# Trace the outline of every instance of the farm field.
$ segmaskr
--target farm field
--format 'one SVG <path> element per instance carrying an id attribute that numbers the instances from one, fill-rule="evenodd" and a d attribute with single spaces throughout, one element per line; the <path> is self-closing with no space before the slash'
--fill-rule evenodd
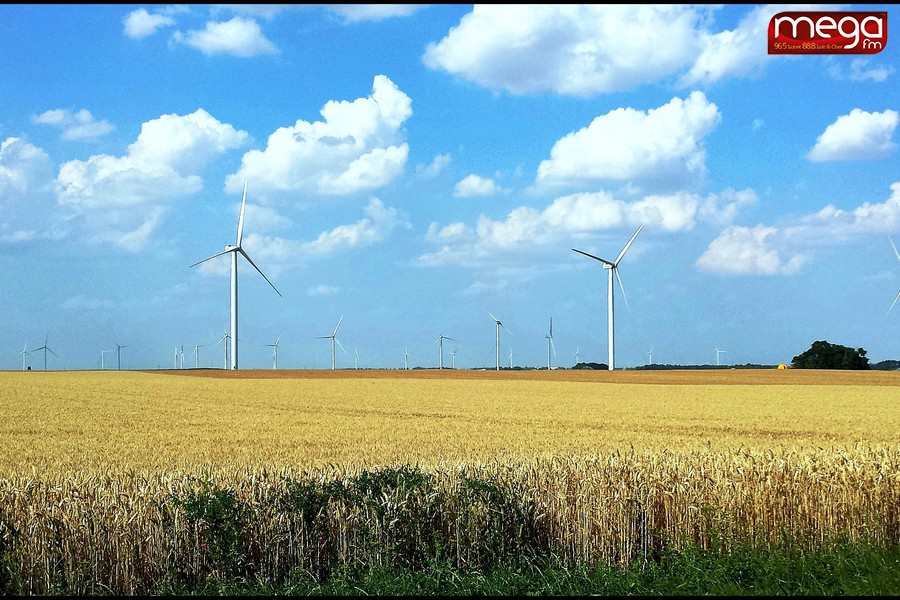
<path id="1" fill-rule="evenodd" d="M 896 408 L 900 374 L 894 372 L 759 370 L 671 371 L 465 371 L 438 370 L 384 371 L 271 371 L 177 370 L 171 371 L 8 372 L 0 374 L 0 435 L 11 442 L 0 447 L 0 469 L 5 473 L 49 473 L 90 468 L 191 468 L 198 464 L 283 467 L 368 466 L 402 463 L 422 465 L 536 457 L 544 454 L 579 455 L 619 451 L 630 448 L 655 450 L 806 449 L 893 445 L 899 443 L 900 413 Z"/>
<path id="2" fill-rule="evenodd" d="M 726 552 L 738 546 L 774 547 L 786 540 L 808 551 L 844 541 L 891 548 L 900 544 L 900 424 L 897 372 L 738 370 L 703 371 L 237 371 L 0 372 L 0 589 L 16 593 L 147 594 L 167 585 L 185 589 L 209 579 L 284 582 L 300 573 L 318 580 L 346 568 L 421 567 L 438 555 L 458 569 L 488 569 L 499 560 L 550 557 L 564 565 L 623 565 L 651 561 L 667 548 L 692 546 Z"/>

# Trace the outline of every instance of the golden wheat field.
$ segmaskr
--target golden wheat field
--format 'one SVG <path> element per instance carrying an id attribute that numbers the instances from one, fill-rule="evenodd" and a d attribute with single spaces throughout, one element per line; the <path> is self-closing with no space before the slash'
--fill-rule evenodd
<path id="1" fill-rule="evenodd" d="M 734 543 L 773 545 L 786 538 L 806 548 L 842 539 L 880 545 L 900 544 L 900 372 L 772 370 L 686 371 L 300 371 L 0 372 L 0 556 L 19 592 L 145 594 L 166 581 L 238 576 L 276 582 L 296 571 L 324 575 L 341 566 L 384 564 L 414 565 L 444 551 L 457 567 L 481 564 L 502 552 L 549 553 L 565 562 L 626 564 L 671 545 L 691 544 L 727 550 Z"/>
<path id="2" fill-rule="evenodd" d="M 0 470 L 5 473 L 61 473 L 88 468 L 188 468 L 205 463 L 223 466 L 317 467 L 332 465 L 428 464 L 523 459 L 544 455 L 589 455 L 633 448 L 655 450 L 820 449 L 893 446 L 900 442 L 900 372 L 764 370 L 665 371 L 286 371 L 187 371 L 8 372 L 0 374 L 0 432 L 5 442 L 0 449 Z"/>

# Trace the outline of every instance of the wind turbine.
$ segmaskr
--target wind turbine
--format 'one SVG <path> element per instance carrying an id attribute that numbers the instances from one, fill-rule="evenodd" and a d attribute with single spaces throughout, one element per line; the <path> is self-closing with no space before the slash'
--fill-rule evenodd
<path id="1" fill-rule="evenodd" d="M 183 346 L 182 344 L 180 351 L 180 368 L 184 370 L 184 355 Z"/>
<path id="2" fill-rule="evenodd" d="M 55 356 L 57 356 L 54 351 L 47 346 L 47 343 L 49 335 L 45 336 L 45 342 L 44 346 L 36 349 L 37 351 L 44 350 L 44 370 L 48 369 L 47 368 L 47 353 L 48 351 Z"/>
<path id="3" fill-rule="evenodd" d="M 653 365 L 652 358 L 653 349 L 652 346 L 648 353 L 649 363 L 649 365 Z"/>
<path id="4" fill-rule="evenodd" d="M 242 247 L 242 238 L 245 204 L 247 189 L 247 182 L 245 182 L 241 205 L 235 245 L 227 244 L 223 251 L 191 265 L 192 267 L 222 255 L 231 253 L 231 333 L 231 370 L 238 370 L 238 254 L 242 255 L 270 285 L 281 298 L 283 296 L 252 260 Z"/>
<path id="5" fill-rule="evenodd" d="M 358 370 L 358 361 L 359 357 L 358 353 L 358 349 L 356 349 L 355 352 L 355 369 Z"/>
<path id="6" fill-rule="evenodd" d="M 334 370 L 335 368 L 335 342 L 346 354 L 346 351 L 340 343 L 336 338 L 336 333 L 341 323 L 343 317 L 341 316 L 334 329 L 330 336 L 318 336 L 317 340 L 318 339 L 331 339 L 331 369 Z"/>
<path id="7" fill-rule="evenodd" d="M 277 370 L 277 354 L 278 346 L 280 339 L 280 335 L 273 344 L 266 345 L 269 347 L 273 347 L 273 370 Z"/>
<path id="8" fill-rule="evenodd" d="M 509 357 L 509 364 L 510 364 L 509 368 L 512 369 L 513 369 L 513 352 L 511 347 L 510 346 Z"/>
<path id="9" fill-rule="evenodd" d="M 121 370 L 121 363 L 120 359 L 121 349 L 128 346 L 120 345 L 116 343 L 117 349 L 116 351 L 117 355 L 117 370 Z"/>
<path id="10" fill-rule="evenodd" d="M 721 350 L 716 346 L 715 348 L 716 352 L 717 362 L 717 366 L 721 365 L 720 364 L 719 357 L 720 353 L 726 352 L 726 350 Z"/>
<path id="11" fill-rule="evenodd" d="M 900 253 L 898 251 L 891 238 L 889 237 L 889 241 L 899 261 L 900 259 Z M 888 311 L 886 315 L 890 313 L 897 301 L 900 297 L 900 292 L 898 292 Z"/>
<path id="12" fill-rule="evenodd" d="M 496 370 L 500 370 L 499 356 L 500 338 L 500 328 L 503 327 L 502 322 L 490 313 L 488 313 L 491 318 L 495 321 L 496 325 Z"/>
<path id="13" fill-rule="evenodd" d="M 615 366 L 614 351 L 614 276 L 618 280 L 627 308 L 627 300 L 621 280 L 617 269 L 620 262 L 635 239 L 640 232 L 644 225 L 642 223 L 613 262 L 573 248 L 572 250 L 593 259 L 603 263 L 603 268 L 608 270 L 608 336 L 609 370 L 614 370 Z"/>
<path id="14" fill-rule="evenodd" d="M 199 368 L 199 348 L 203 345 L 196 344 L 194 353 L 195 357 L 195 368 Z"/>
<path id="15" fill-rule="evenodd" d="M 225 342 L 224 347 L 224 367 L 227 371 L 228 367 L 228 341 L 230 337 L 227 331 L 223 336 L 216 344 Z"/>
<path id="16" fill-rule="evenodd" d="M 453 341 L 459 341 L 452 338 L 445 336 L 442 334 L 437 337 L 434 343 L 440 342 L 439 357 L 439 368 L 443 370 L 442 351 L 442 345 L 443 339 L 447 339 Z"/>
<path id="17" fill-rule="evenodd" d="M 576 366 L 580 362 L 579 357 L 580 356 L 579 347 L 576 347 L 576 351 L 575 355 L 576 363 L 575 361 Z"/>
<path id="18" fill-rule="evenodd" d="M 554 357 L 556 354 L 555 349 L 553 345 L 552 338 L 552 318 L 551 316 L 550 321 L 549 333 L 548 336 L 545 336 L 548 341 L 548 371 L 552 369 L 551 362 L 551 350 Z"/>
<path id="19" fill-rule="evenodd" d="M 406 347 L 404 350 L 404 369 L 407 370 L 409 369 L 408 364 L 408 350 Z"/>
<path id="20" fill-rule="evenodd" d="M 174 349 L 174 360 L 173 369 L 177 369 L 178 367 L 178 348 L 177 345 Z"/>
<path id="21" fill-rule="evenodd" d="M 455 350 L 451 352 L 452 360 L 452 369 L 455 370 L 455 357 L 457 350 Z"/>
<path id="22" fill-rule="evenodd" d="M 101 357 L 100 366 L 101 370 L 105 370 L 105 353 L 110 352 L 112 351 L 102 350 L 101 353 Z"/>

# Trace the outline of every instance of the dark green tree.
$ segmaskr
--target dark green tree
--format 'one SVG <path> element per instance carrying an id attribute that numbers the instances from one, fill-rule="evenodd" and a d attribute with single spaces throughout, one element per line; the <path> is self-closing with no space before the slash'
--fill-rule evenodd
<path id="1" fill-rule="evenodd" d="M 821 340 L 814 342 L 808 350 L 801 354 L 793 357 L 791 367 L 801 369 L 827 369 L 864 370 L 870 368 L 869 361 L 863 348 L 855 349 Z"/>

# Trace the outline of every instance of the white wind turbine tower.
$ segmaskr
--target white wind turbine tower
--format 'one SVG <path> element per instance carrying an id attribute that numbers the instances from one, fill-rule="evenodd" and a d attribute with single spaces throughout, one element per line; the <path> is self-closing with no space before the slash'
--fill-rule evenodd
<path id="1" fill-rule="evenodd" d="M 196 344 L 194 353 L 195 357 L 195 368 L 199 368 L 199 348 L 203 346 L 202 345 Z"/>
<path id="2" fill-rule="evenodd" d="M 720 353 L 726 352 L 726 350 L 720 350 L 717 346 L 715 347 L 716 353 L 717 363 L 716 361 L 717 366 L 720 366 L 720 362 L 719 357 Z"/>
<path id="3" fill-rule="evenodd" d="M 648 352 L 649 365 L 651 365 L 653 364 L 652 359 L 653 348 L 651 346 L 651 348 Z"/>
<path id="4" fill-rule="evenodd" d="M 406 347 L 404 350 L 404 369 L 406 370 L 410 369 L 408 367 L 408 350 Z"/>
<path id="5" fill-rule="evenodd" d="M 327 336 L 318 336 L 317 340 L 318 339 L 331 339 L 331 369 L 334 370 L 335 368 L 335 342 L 346 354 L 346 351 L 340 343 L 336 338 L 336 333 L 341 323 L 343 317 L 341 316 L 334 329 L 331 335 Z"/>
<path id="6" fill-rule="evenodd" d="M 359 357 L 358 353 L 358 349 L 355 349 L 355 369 L 358 370 L 358 361 Z"/>
<path id="7" fill-rule="evenodd" d="M 488 313 L 491 318 L 495 321 L 496 325 L 496 370 L 500 370 L 499 356 L 500 338 L 500 328 L 503 326 L 500 320 L 495 317 L 490 313 Z M 510 331 L 507 329 L 508 333 Z"/>
<path id="8" fill-rule="evenodd" d="M 184 355 L 183 346 L 182 344 L 180 351 L 180 368 L 184 370 Z"/>
<path id="9" fill-rule="evenodd" d="M 513 352 L 511 347 L 510 346 L 509 357 L 509 368 L 512 369 L 513 369 Z"/>
<path id="10" fill-rule="evenodd" d="M 112 351 L 101 350 L 101 357 L 100 366 L 101 370 L 105 370 L 105 353 L 110 352 Z"/>
<path id="11" fill-rule="evenodd" d="M 455 350 L 451 352 L 452 360 L 452 369 L 455 370 L 455 357 L 457 350 Z"/>
<path id="12" fill-rule="evenodd" d="M 576 347 L 576 351 L 575 356 L 576 361 L 575 363 L 576 365 L 579 364 L 580 360 L 580 351 L 579 347 Z"/>
<path id="13" fill-rule="evenodd" d="M 23 371 L 27 370 L 27 357 L 31 355 L 27 352 L 27 340 L 26 342 L 21 353 L 23 358 Z"/>
<path id="14" fill-rule="evenodd" d="M 439 369 L 443 369 L 442 350 L 442 345 L 443 339 L 447 339 L 453 341 L 459 341 L 442 334 L 432 343 L 436 343 L 440 342 L 439 357 Z"/>
<path id="15" fill-rule="evenodd" d="M 552 340 L 552 316 L 550 319 L 549 331 L 549 335 L 545 336 L 548 341 L 548 371 L 552 369 L 551 362 L 551 350 L 554 357 L 556 355 Z"/>
<path id="16" fill-rule="evenodd" d="M 48 369 L 47 368 L 47 353 L 48 351 L 55 356 L 57 356 L 54 351 L 47 346 L 49 335 L 45 336 L 45 344 L 41 347 L 36 349 L 36 351 L 44 350 L 44 370 Z"/>
<path id="17" fill-rule="evenodd" d="M 273 370 L 277 370 L 277 354 L 278 346 L 280 339 L 280 335 L 273 344 L 268 344 L 267 347 L 273 347 Z"/>
<path id="18" fill-rule="evenodd" d="M 177 369 L 178 367 L 178 348 L 177 345 L 174 349 L 174 360 L 173 369 Z"/>
<path id="19" fill-rule="evenodd" d="M 117 349 L 116 351 L 117 355 L 117 370 L 121 370 L 121 349 L 128 346 L 122 345 L 120 345 L 116 343 Z"/>
<path id="20" fill-rule="evenodd" d="M 627 300 L 618 271 L 618 265 L 644 225 L 642 223 L 624 247 L 615 260 L 611 262 L 607 260 L 573 248 L 572 250 L 593 259 L 603 263 L 603 268 L 608 270 L 608 338 L 609 370 L 614 370 L 615 366 L 614 351 L 615 351 L 614 338 L 614 275 L 618 282 L 627 306 Z"/>
<path id="21" fill-rule="evenodd" d="M 900 259 L 900 253 L 898 251 L 891 238 L 889 237 L 889 241 L 899 261 Z M 893 301 L 886 315 L 890 313 L 897 301 L 900 297 L 900 292 L 898 292 Z"/>
<path id="22" fill-rule="evenodd" d="M 228 244 L 223 251 L 191 265 L 192 267 L 222 255 L 231 253 L 231 333 L 231 370 L 238 370 L 238 254 L 242 255 L 270 285 L 281 298 L 283 296 L 252 260 L 242 247 L 242 237 L 245 205 L 247 190 L 247 182 L 245 182 L 241 205 L 235 245 Z"/>

